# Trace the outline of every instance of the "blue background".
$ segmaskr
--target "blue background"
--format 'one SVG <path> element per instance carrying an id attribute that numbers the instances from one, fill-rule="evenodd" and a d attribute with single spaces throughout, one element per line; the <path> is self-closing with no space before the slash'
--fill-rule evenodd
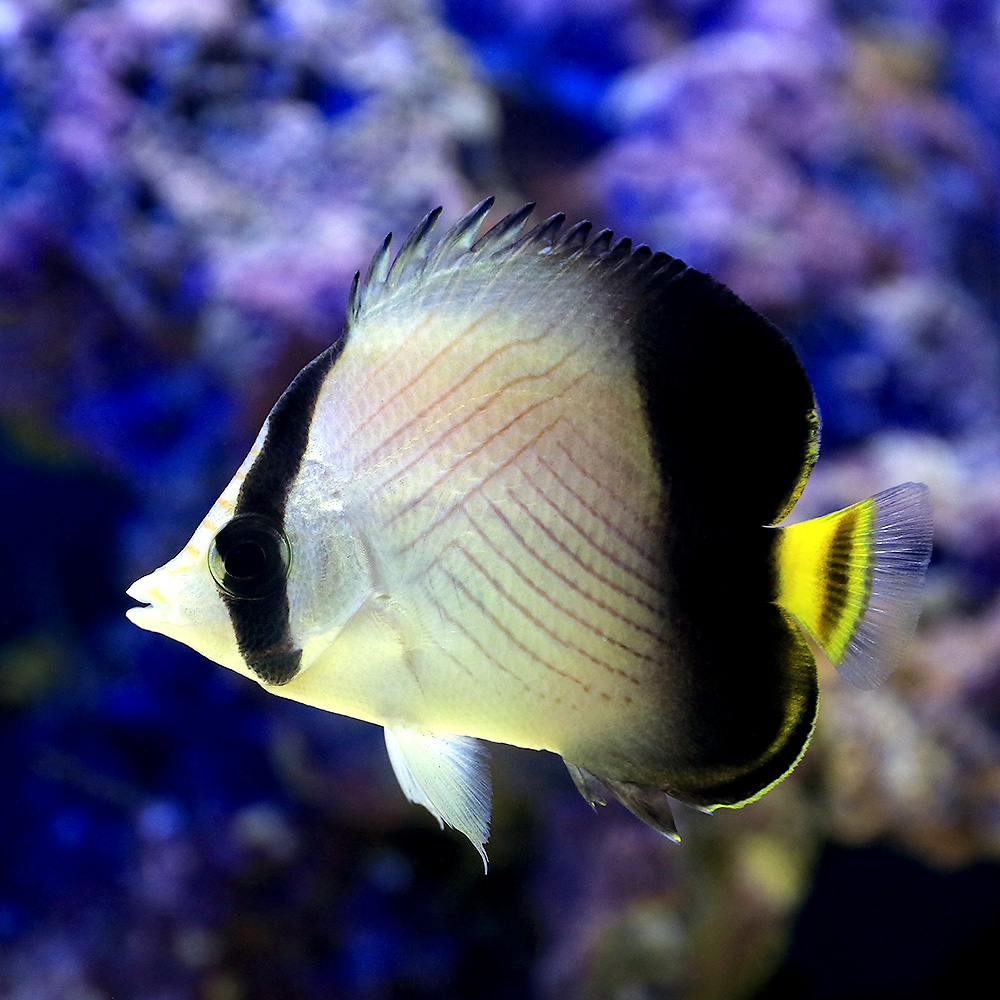
<path id="1" fill-rule="evenodd" d="M 1000 19 L 992 3 L 569 0 L 361 3 L 284 0 L 65 3 L 0 0 L 0 578 L 0 995 L 11 1000 L 404 998 L 937 997 L 990 978 L 1000 931 L 1000 233 Z M 670 846 L 615 806 L 592 815 L 552 757 L 497 748 L 490 876 L 469 845 L 401 798 L 375 728 L 280 701 L 181 646 L 127 624 L 124 587 L 177 552 L 242 459 L 270 405 L 299 368 L 338 334 L 349 281 L 390 229 L 402 234 L 438 203 L 449 221 L 490 192 L 506 210 L 525 200 L 609 227 L 712 272 L 789 331 L 811 373 L 824 417 L 823 457 L 797 514 L 809 517 L 909 478 L 928 480 L 936 510 L 936 546 L 921 629 L 886 690 L 852 693 L 827 668 L 815 747 L 787 783 L 741 813 L 684 817 L 685 845 Z"/>

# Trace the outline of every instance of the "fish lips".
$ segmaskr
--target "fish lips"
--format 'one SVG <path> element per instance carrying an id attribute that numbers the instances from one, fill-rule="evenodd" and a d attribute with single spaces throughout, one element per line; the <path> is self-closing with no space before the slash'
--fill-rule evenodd
<path id="1" fill-rule="evenodd" d="M 126 590 L 126 595 L 138 602 L 142 606 L 130 608 L 126 611 L 126 617 L 134 624 L 141 628 L 156 632 L 163 632 L 165 627 L 185 625 L 184 620 L 175 612 L 176 604 L 164 590 L 166 581 L 162 568 L 137 580 Z"/>

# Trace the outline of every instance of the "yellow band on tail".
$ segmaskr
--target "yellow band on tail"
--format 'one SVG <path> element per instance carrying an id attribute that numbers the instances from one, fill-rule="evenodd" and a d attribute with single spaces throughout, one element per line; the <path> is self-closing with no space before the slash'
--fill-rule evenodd
<path id="1" fill-rule="evenodd" d="M 892 671 L 898 646 L 910 635 L 917 619 L 919 593 L 930 556 L 932 521 L 926 486 L 910 483 L 899 486 L 833 514 L 780 529 L 776 551 L 778 587 L 777 600 L 812 635 L 843 674 L 859 687 L 875 687 Z"/>
<path id="2" fill-rule="evenodd" d="M 833 662 L 840 661 L 867 608 L 871 587 L 871 554 L 875 501 L 868 499 L 841 511 L 782 529 L 778 552 L 779 576 L 778 603 L 791 612 L 819 643 Z"/>

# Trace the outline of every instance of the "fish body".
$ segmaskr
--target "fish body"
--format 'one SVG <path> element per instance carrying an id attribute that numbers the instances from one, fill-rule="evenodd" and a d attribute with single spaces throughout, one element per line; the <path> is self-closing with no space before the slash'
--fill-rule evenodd
<path id="1" fill-rule="evenodd" d="M 674 836 L 668 795 L 705 809 L 747 802 L 788 773 L 805 748 L 816 715 L 816 664 L 798 623 L 810 630 L 852 679 L 870 686 L 887 674 L 892 645 L 911 628 L 931 539 L 925 488 L 909 484 L 824 519 L 778 530 L 816 460 L 819 424 L 811 386 L 793 350 L 778 330 L 706 274 L 582 224 L 562 234 L 559 216 L 521 236 L 528 206 L 479 237 L 486 201 L 433 243 L 434 212 L 408 238 L 390 268 L 388 239 L 352 290 L 343 337 L 302 371 L 272 410 L 247 458 L 181 554 L 128 590 L 147 605 L 128 612 L 135 624 L 169 635 L 285 697 L 382 725 L 394 770 L 407 796 L 468 835 L 481 853 L 488 834 L 489 778 L 479 739 L 559 753 L 586 800 L 596 804 L 607 787 L 648 824 Z"/>

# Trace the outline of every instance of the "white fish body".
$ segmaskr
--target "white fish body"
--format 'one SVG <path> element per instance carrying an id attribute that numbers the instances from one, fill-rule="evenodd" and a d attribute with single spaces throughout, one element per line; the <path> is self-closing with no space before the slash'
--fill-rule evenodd
<path id="1" fill-rule="evenodd" d="M 339 636 L 305 669 L 281 690 L 290 697 L 385 725 L 404 720 L 431 731 L 454 732 L 562 752 L 571 738 L 573 712 L 582 709 L 612 728 L 621 723 L 621 704 L 656 658 L 662 598 L 652 560 L 660 484 L 647 447 L 638 391 L 621 392 L 614 358 L 595 352 L 583 301 L 557 301 L 527 329 L 497 316 L 517 286 L 495 284 L 462 310 L 425 299 L 416 310 L 390 302 L 358 328 L 358 352 L 347 347 L 323 387 L 302 470 L 289 495 L 290 522 L 306 524 L 309 537 L 324 537 L 318 521 L 339 520 L 363 551 L 369 593 Z M 421 349 L 394 363 L 402 329 L 420 329 Z M 553 706 L 568 725 L 563 733 L 553 727 Z M 310 578 L 330 552 L 324 544 Z M 602 421 L 586 419 L 595 402 Z M 627 539 L 626 555 L 619 553 L 619 536 Z"/>
<path id="2" fill-rule="evenodd" d="M 701 702 L 686 693 L 709 656 L 687 637 L 690 614 L 670 553 L 686 550 L 689 504 L 680 473 L 669 477 L 658 409 L 674 405 L 651 394 L 642 312 L 633 301 L 678 277 L 711 282 L 669 257 L 637 251 L 578 226 L 560 239 L 552 221 L 514 242 L 527 211 L 514 213 L 472 247 L 485 202 L 434 248 L 426 238 L 437 213 L 414 232 L 388 271 L 388 239 L 352 298 L 345 335 L 300 374 L 269 416 L 249 455 L 183 551 L 128 592 L 149 605 L 128 612 L 134 623 L 177 639 L 283 696 L 384 726 L 392 765 L 407 796 L 468 835 L 481 853 L 488 834 L 489 778 L 476 738 L 559 752 L 588 802 L 602 801 L 597 776 L 636 813 L 666 834 L 673 833 L 666 791 L 703 806 L 731 803 L 700 788 L 732 786 L 731 797 L 749 798 L 744 772 L 761 764 L 767 786 L 788 770 L 805 743 L 815 710 L 814 664 L 802 638 L 764 594 L 767 639 L 780 632 L 782 669 L 778 731 L 735 763 L 698 759 Z M 807 379 L 798 392 L 788 459 L 756 525 L 774 523 L 791 505 L 811 464 L 816 424 Z M 776 348 L 782 378 L 804 378 L 783 340 Z M 767 777 L 770 759 L 783 755 L 780 774 Z M 682 449 L 674 470 L 691 466 Z"/>

